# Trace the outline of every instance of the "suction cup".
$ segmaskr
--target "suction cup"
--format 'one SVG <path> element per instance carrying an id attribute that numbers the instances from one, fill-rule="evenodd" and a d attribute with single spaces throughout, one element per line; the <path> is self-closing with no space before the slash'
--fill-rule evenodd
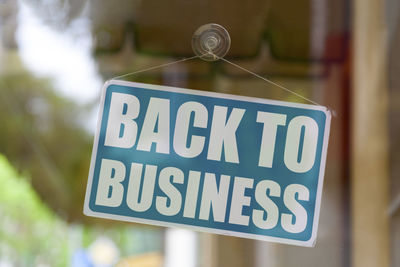
<path id="1" fill-rule="evenodd" d="M 225 56 L 229 50 L 231 42 L 231 40 L 228 32 L 225 28 L 218 24 L 210 23 L 211 24 L 206 24 L 197 29 L 192 38 L 192 48 L 195 54 L 199 56 L 202 59 L 208 61 L 215 61 Z"/>

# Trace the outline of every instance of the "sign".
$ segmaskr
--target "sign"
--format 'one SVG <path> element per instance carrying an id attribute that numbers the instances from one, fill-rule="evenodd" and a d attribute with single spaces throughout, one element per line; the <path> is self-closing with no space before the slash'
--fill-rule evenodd
<path id="1" fill-rule="evenodd" d="M 299 104 L 170 87 L 118 81 L 110 81 L 104 87 L 102 93 L 98 127 L 95 138 L 84 208 L 84 214 L 91 216 L 164 226 L 181 227 L 208 232 L 312 247 L 316 239 L 331 114 L 322 106 Z"/>

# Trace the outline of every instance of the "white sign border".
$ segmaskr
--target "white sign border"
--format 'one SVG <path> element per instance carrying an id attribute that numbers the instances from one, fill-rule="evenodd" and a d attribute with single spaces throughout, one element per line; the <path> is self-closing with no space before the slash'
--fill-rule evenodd
<path id="1" fill-rule="evenodd" d="M 87 216 L 90 216 L 115 220 L 155 225 L 157 226 L 183 228 L 209 233 L 219 234 L 279 243 L 310 247 L 314 247 L 316 242 L 322 194 L 328 144 L 329 138 L 331 117 L 331 113 L 325 106 L 320 106 L 286 102 L 245 96 L 233 95 L 221 93 L 188 89 L 159 85 L 148 84 L 118 80 L 108 80 L 103 86 L 101 94 L 100 106 L 98 116 L 97 128 L 95 134 L 88 179 L 85 197 L 83 213 Z M 321 159 L 316 198 L 316 204 L 314 212 L 314 219 L 312 227 L 312 234 L 309 240 L 303 241 L 291 239 L 268 236 L 217 229 L 177 223 L 173 223 L 112 214 L 92 211 L 89 206 L 90 196 L 93 181 L 94 169 L 98 149 L 99 137 L 102 121 L 106 92 L 107 88 L 112 85 L 116 85 L 154 90 L 196 95 L 249 102 L 308 109 L 317 110 L 324 112 L 326 116 L 324 137 L 322 147 Z"/>

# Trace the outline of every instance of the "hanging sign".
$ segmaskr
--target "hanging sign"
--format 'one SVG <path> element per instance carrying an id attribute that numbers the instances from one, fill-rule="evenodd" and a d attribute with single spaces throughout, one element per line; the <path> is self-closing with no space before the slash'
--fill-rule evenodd
<path id="1" fill-rule="evenodd" d="M 170 87 L 118 81 L 110 81 L 103 87 L 98 126 L 96 132 L 85 201 L 84 214 L 91 216 L 171 227 L 181 227 L 213 233 L 306 246 L 314 246 L 316 238 L 331 116 L 325 107 L 276 101 Z"/>

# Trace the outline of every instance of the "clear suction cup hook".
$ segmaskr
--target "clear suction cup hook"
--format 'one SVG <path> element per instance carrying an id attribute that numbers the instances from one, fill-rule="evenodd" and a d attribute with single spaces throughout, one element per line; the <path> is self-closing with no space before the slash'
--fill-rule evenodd
<path id="1" fill-rule="evenodd" d="M 231 41 L 228 31 L 219 24 L 211 23 L 210 24 L 206 24 L 197 29 L 192 38 L 192 48 L 195 54 L 204 60 L 209 61 L 215 61 L 225 56 L 229 50 Z"/>

